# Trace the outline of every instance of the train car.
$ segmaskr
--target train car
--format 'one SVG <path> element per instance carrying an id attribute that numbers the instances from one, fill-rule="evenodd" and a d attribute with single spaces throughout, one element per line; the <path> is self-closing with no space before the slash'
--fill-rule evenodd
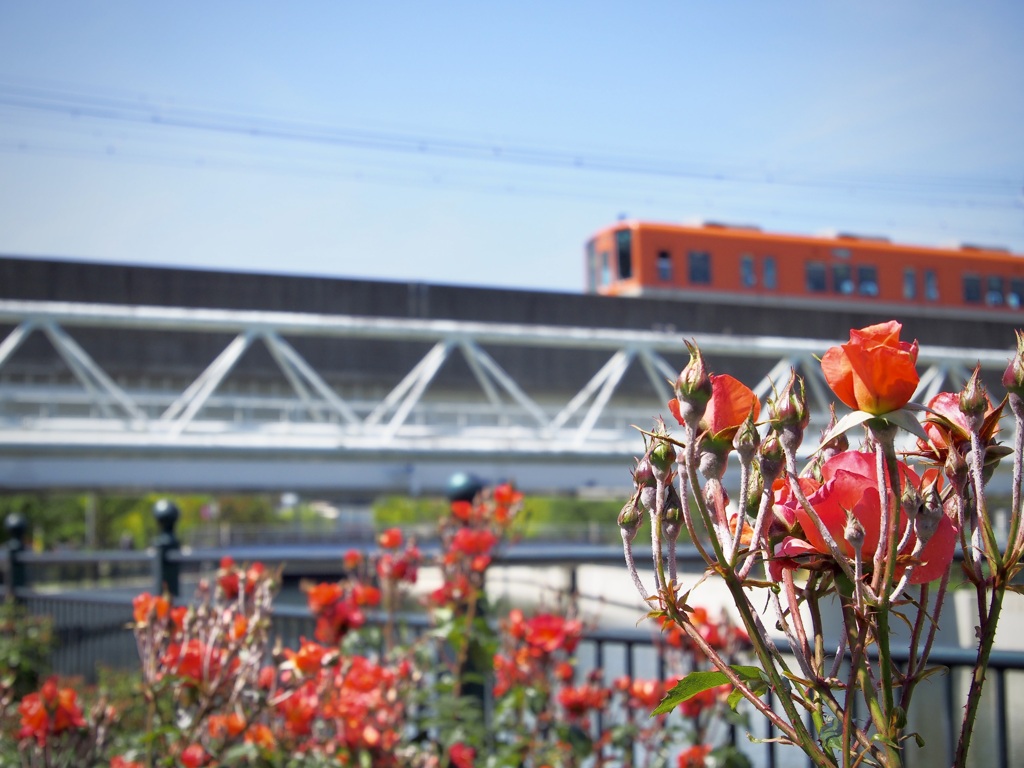
<path id="1" fill-rule="evenodd" d="M 969 315 L 1024 314 L 1024 257 L 1002 248 L 966 245 L 951 248 L 924 247 L 891 243 L 887 238 L 852 235 L 804 236 L 763 232 L 758 227 L 711 223 L 690 225 L 621 221 L 600 231 L 586 243 L 587 292 L 615 296 L 673 297 L 699 301 L 835 309 L 843 305 L 914 314 Z"/>

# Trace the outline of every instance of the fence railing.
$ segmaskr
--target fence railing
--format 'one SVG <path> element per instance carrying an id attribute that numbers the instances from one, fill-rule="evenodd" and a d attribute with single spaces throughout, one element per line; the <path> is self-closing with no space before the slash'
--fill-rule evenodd
<path id="1" fill-rule="evenodd" d="M 131 626 L 133 597 L 141 591 L 167 591 L 179 597 L 203 574 L 215 569 L 222 556 L 229 553 L 238 561 L 261 560 L 268 565 L 287 564 L 293 581 L 302 578 L 339 578 L 342 548 L 280 547 L 250 547 L 226 549 L 181 549 L 174 534 L 175 508 L 158 504 L 155 513 L 162 530 L 151 548 L 145 551 L 67 552 L 29 553 L 24 544 L 25 525 L 17 519 L 7 521 L 10 537 L 3 560 L 7 595 L 24 604 L 32 615 L 50 616 L 56 645 L 51 666 L 57 674 L 93 679 L 98 667 L 136 668 L 138 657 Z M 911 725 L 926 733 L 929 751 L 918 754 L 909 747 L 907 767 L 949 764 L 958 731 L 960 715 L 975 657 L 974 648 L 936 647 L 930 657 L 932 664 L 946 667 L 948 672 L 923 682 L 930 690 L 919 694 L 909 715 Z M 975 736 L 980 765 L 1007 766 L 1024 764 L 1024 732 L 1015 713 L 1024 711 L 1024 651 L 993 651 L 988 663 L 989 682 Z M 581 673 L 600 668 L 609 680 L 621 675 L 664 678 L 669 673 L 666 649 L 656 632 L 638 627 L 598 627 L 587 630 L 576 655 Z M 561 588 L 580 594 L 580 571 L 596 565 L 622 566 L 622 552 L 616 547 L 597 545 L 559 546 L 537 544 L 508 547 L 493 560 L 496 567 L 561 568 L 566 576 Z M 296 647 L 299 637 L 314 635 L 315 621 L 306 606 L 279 601 L 274 607 L 273 626 L 284 647 Z M 769 742 L 754 744 L 744 745 L 756 767 L 775 768 L 806 765 L 800 752 Z M 773 737 L 762 718 L 751 722 L 751 739 L 762 741 Z M 412 633 L 426 629 L 427 616 L 411 615 L 403 618 Z M 703 570 L 703 560 L 683 550 L 680 557 L 698 571 Z M 909 649 L 893 648 L 894 660 L 905 663 Z"/>

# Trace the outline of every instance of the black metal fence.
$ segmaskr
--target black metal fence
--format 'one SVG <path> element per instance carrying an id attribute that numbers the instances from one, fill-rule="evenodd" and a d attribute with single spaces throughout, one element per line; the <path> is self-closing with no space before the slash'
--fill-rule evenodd
<path id="1" fill-rule="evenodd" d="M 142 591 L 166 591 L 180 597 L 228 553 L 240 562 L 260 560 L 269 565 L 286 564 L 285 580 L 337 578 L 341 573 L 341 548 L 270 547 L 182 550 L 174 535 L 175 509 L 158 506 L 156 513 L 162 532 L 148 551 L 62 552 L 33 553 L 24 548 L 24 525 L 8 519 L 9 540 L 3 561 L 6 594 L 23 603 L 32 614 L 50 616 L 56 643 L 51 665 L 57 674 L 93 678 L 98 667 L 135 668 L 139 659 L 130 627 L 133 597 Z M 909 716 L 911 727 L 924 733 L 926 750 L 907 749 L 907 766 L 949 765 L 958 735 L 960 716 L 975 657 L 974 649 L 938 646 L 931 654 L 931 663 L 947 667 L 949 672 L 924 682 Z M 996 651 L 990 656 L 986 691 L 973 742 L 976 766 L 1024 766 L 1024 732 L 1016 713 L 1024 711 L 1024 652 Z M 591 628 L 577 651 L 580 670 L 603 669 L 610 680 L 617 676 L 662 677 L 667 673 L 665 651 L 651 630 L 628 628 Z M 616 547 L 524 545 L 510 548 L 494 559 L 497 566 L 560 567 L 567 573 L 566 588 L 576 592 L 580 568 L 597 564 L 622 566 L 622 552 Z M 763 718 L 751 719 L 752 743 L 743 745 L 756 767 L 779 768 L 807 765 L 799 751 L 771 743 L 753 743 L 772 737 Z M 284 600 L 274 606 L 274 630 L 286 647 L 296 647 L 299 637 L 314 635 L 314 620 L 304 603 Z M 407 618 L 414 632 L 426 626 L 425 616 Z M 700 571 L 704 565 L 693 552 L 693 566 Z M 905 660 L 899 649 L 893 649 L 897 661 Z"/>

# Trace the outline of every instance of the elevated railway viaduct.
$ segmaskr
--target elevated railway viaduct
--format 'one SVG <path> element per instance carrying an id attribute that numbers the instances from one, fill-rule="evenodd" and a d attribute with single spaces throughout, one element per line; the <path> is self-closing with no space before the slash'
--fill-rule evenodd
<path id="1" fill-rule="evenodd" d="M 522 485 L 557 490 L 584 485 L 627 487 L 629 459 L 642 448 L 632 424 L 648 426 L 670 396 L 667 382 L 687 359 L 682 339 L 698 338 L 714 371 L 733 373 L 764 394 L 794 366 L 813 376 L 814 356 L 855 328 L 893 318 L 884 306 L 861 309 L 836 304 L 810 308 L 663 299 L 628 299 L 566 293 L 134 266 L 0 256 L 0 487 L 83 484 L 261 488 L 438 488 L 454 469 L 474 468 L 488 476 L 514 476 Z M 1016 315 L 990 313 L 958 318 L 901 313 L 905 337 L 921 341 L 932 387 L 955 386 L 978 360 L 995 376 L 1013 348 Z M 829 394 L 812 382 L 821 411 Z"/>

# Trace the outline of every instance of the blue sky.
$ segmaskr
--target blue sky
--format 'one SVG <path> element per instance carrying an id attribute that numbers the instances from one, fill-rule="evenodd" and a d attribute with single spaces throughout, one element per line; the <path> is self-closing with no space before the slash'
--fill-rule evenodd
<path id="1" fill-rule="evenodd" d="M 624 216 L 662 221 L 725 220 L 790 232 L 853 231 L 932 245 L 966 240 L 1024 250 L 1024 7 L 1018 0 L 794 1 L 588 3 L 106 2 L 0 2 L 0 253 L 123 262 L 576 291 L 582 287 L 582 246 L 590 233 Z"/>

